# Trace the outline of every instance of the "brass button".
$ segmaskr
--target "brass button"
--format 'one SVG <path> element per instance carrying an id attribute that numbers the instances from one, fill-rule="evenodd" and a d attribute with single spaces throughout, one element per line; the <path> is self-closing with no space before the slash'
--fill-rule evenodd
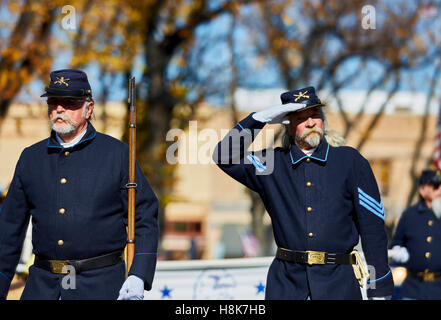
<path id="1" fill-rule="evenodd" d="M 310 208 L 309 206 L 307 209 L 308 212 L 311 212 L 312 210 L 311 206 Z"/>
<path id="2" fill-rule="evenodd" d="M 308 157 L 306 160 L 307 163 L 308 161 L 308 163 L 312 160 Z"/>
<path id="3" fill-rule="evenodd" d="M 426 252 L 425 255 L 426 259 L 429 259 L 431 257 L 431 253 L 430 252 Z"/>
<path id="4" fill-rule="evenodd" d="M 432 242 L 432 237 L 430 236 L 429 235 L 426 239 L 427 242 L 430 243 Z"/>
<path id="5" fill-rule="evenodd" d="M 59 214 L 63 214 L 67 211 L 63 208 L 60 208 L 59 210 Z"/>
<path id="6" fill-rule="evenodd" d="M 63 246 L 64 245 L 64 241 L 62 240 L 58 240 L 58 244 L 59 246 Z"/>
<path id="7" fill-rule="evenodd" d="M 432 226 L 433 224 L 433 220 L 429 220 L 428 222 L 428 226 Z"/>
<path id="8" fill-rule="evenodd" d="M 70 155 L 70 152 L 69 151 L 65 151 L 64 154 L 66 157 Z"/>
<path id="9" fill-rule="evenodd" d="M 309 187 L 313 184 L 312 183 L 308 181 L 306 184 L 307 187 Z"/>
<path id="10" fill-rule="evenodd" d="M 60 181 L 61 184 L 66 184 L 67 183 L 67 179 L 65 178 L 61 178 Z"/>
<path id="11" fill-rule="evenodd" d="M 314 236 L 314 234 L 313 233 L 309 233 L 308 236 L 309 238 L 313 238 Z"/>

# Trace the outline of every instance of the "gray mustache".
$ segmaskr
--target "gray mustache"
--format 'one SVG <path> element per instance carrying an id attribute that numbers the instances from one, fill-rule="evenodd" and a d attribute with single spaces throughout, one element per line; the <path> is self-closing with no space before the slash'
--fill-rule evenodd
<path id="1" fill-rule="evenodd" d="M 50 119 L 52 125 L 53 124 L 58 120 L 56 119 L 60 119 L 68 122 L 69 124 L 74 125 L 75 125 L 75 122 L 69 117 L 64 114 L 60 114 L 58 115 L 57 115 Z"/>
<path id="2" fill-rule="evenodd" d="M 323 129 L 322 131 L 321 129 L 317 127 L 312 127 L 314 128 L 306 128 L 303 133 L 302 132 L 301 138 L 304 138 L 311 133 L 316 133 L 320 135 L 324 134 L 323 133 Z"/>

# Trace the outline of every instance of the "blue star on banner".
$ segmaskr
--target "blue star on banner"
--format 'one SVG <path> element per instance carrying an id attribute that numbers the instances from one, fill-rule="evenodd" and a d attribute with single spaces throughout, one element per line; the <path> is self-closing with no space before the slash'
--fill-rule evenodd
<path id="1" fill-rule="evenodd" d="M 162 297 L 160 298 L 164 298 L 167 297 L 171 298 L 171 294 L 170 296 L 171 291 L 172 291 L 174 290 L 170 289 L 165 285 L 163 289 L 160 290 L 161 294 L 162 292 Z"/>
<path id="2" fill-rule="evenodd" d="M 263 282 L 259 282 L 259 284 L 255 286 L 257 289 L 257 293 L 255 294 L 258 294 L 262 292 L 262 294 L 265 290 L 265 285 L 261 283 Z"/>

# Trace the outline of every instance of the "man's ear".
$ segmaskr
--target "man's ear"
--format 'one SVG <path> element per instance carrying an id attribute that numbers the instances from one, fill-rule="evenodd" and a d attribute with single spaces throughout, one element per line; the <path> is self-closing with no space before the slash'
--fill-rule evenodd
<path id="1" fill-rule="evenodd" d="M 91 119 L 93 111 L 94 105 L 94 101 L 89 101 L 87 106 L 86 118 L 87 120 Z"/>

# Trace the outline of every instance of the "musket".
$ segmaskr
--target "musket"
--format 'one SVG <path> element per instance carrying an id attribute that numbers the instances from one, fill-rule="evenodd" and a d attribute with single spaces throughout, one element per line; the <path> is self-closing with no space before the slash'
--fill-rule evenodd
<path id="1" fill-rule="evenodd" d="M 127 236 L 126 259 L 126 279 L 127 277 L 134 257 L 135 247 L 135 192 L 137 185 L 135 179 L 135 172 L 136 126 L 136 117 L 135 94 L 135 77 L 130 77 L 129 82 L 128 98 L 130 118 L 129 123 L 129 170 L 128 183 L 125 185 L 128 190 L 128 217 Z"/>

